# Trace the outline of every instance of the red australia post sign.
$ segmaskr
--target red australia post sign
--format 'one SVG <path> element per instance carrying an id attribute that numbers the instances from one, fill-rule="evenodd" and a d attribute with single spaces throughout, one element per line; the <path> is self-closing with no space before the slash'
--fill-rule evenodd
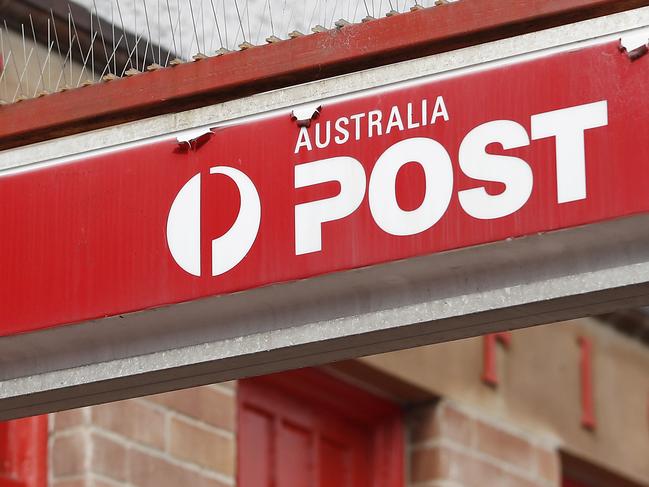
<path id="1" fill-rule="evenodd" d="M 175 135 L 80 156 L 76 160 L 0 174 L 0 335 L 9 335 L 132 312 L 280 283 L 608 220 L 649 211 L 649 97 L 645 96 L 649 56 L 632 61 L 612 42 L 443 77 L 433 77 L 322 102 L 320 112 L 309 122 L 291 117 L 291 110 L 214 128 L 211 135 L 193 144 L 180 144 Z"/>

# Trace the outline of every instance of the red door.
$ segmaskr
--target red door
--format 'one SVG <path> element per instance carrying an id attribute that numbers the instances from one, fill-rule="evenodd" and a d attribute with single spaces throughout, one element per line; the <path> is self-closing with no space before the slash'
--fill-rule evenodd
<path id="1" fill-rule="evenodd" d="M 575 480 L 569 477 L 564 477 L 562 483 L 562 487 L 594 487 L 589 483 Z M 607 487 L 622 487 L 614 481 L 611 485 L 607 482 L 606 482 Z"/>
<path id="2" fill-rule="evenodd" d="M 40 416 L 10 422 L 0 423 L 0 487 L 46 487 L 47 477 L 47 439 L 48 435 L 47 422 L 47 416 Z"/>
<path id="3" fill-rule="evenodd" d="M 395 405 L 312 369 L 306 369 L 240 381 L 238 390 L 239 404 L 239 457 L 238 486 L 243 487 L 403 487 L 403 448 L 401 414 Z"/>

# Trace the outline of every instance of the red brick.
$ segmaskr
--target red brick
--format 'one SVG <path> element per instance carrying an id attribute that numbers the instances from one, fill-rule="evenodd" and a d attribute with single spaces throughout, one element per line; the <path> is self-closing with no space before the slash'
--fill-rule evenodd
<path id="1" fill-rule="evenodd" d="M 235 470 L 235 456 L 234 439 L 225 437 L 203 428 L 198 427 L 178 418 L 174 418 L 171 423 L 170 436 L 171 454 L 178 458 L 212 470 L 228 476 L 234 476 Z"/>
<path id="2" fill-rule="evenodd" d="M 97 426 L 111 431 L 140 443 L 162 450 L 165 446 L 164 433 L 164 414 L 142 400 L 130 400 L 92 407 L 92 421 Z"/>
<path id="3" fill-rule="evenodd" d="M 87 487 L 84 479 L 76 479 L 74 480 L 69 480 L 55 481 L 50 485 L 53 487 Z"/>
<path id="4" fill-rule="evenodd" d="M 477 422 L 477 449 L 482 452 L 490 456 L 501 460 L 521 469 L 531 471 L 534 465 L 533 446 L 530 442 L 525 439 L 483 422 Z"/>
<path id="5" fill-rule="evenodd" d="M 51 455 L 53 473 L 55 477 L 61 477 L 79 475 L 85 472 L 85 457 L 87 449 L 87 441 L 81 432 L 58 437 L 54 440 L 52 448 Z"/>
<path id="6" fill-rule="evenodd" d="M 122 484 L 116 483 L 108 482 L 102 479 L 97 478 L 93 478 L 89 484 L 88 487 L 115 487 L 116 485 L 120 485 Z"/>
<path id="7" fill-rule="evenodd" d="M 128 456 L 129 464 L 129 484 L 133 487 L 225 487 L 225 484 L 192 471 L 144 453 L 136 451 L 131 451 Z"/>
<path id="8" fill-rule="evenodd" d="M 236 388 L 237 381 L 229 381 L 227 382 L 223 382 L 217 385 L 225 387 L 229 389 L 235 390 Z"/>
<path id="9" fill-rule="evenodd" d="M 213 388 L 207 387 L 196 388 L 148 397 L 147 399 L 163 405 L 181 413 L 214 426 L 220 428 L 230 431 L 234 431 L 236 409 L 235 404 L 235 398 L 231 395 Z"/>
<path id="10" fill-rule="evenodd" d="M 91 468 L 93 472 L 115 480 L 122 481 L 127 479 L 127 449 L 118 443 L 97 434 L 93 434 L 91 438 L 92 446 Z"/>
<path id="11" fill-rule="evenodd" d="M 440 467 L 440 474 L 441 478 L 461 482 L 466 487 L 481 486 L 496 486 L 503 487 L 501 483 L 503 473 L 501 469 L 489 463 L 479 460 L 474 457 L 455 451 L 444 449 L 440 449 L 439 459 Z"/>
<path id="12" fill-rule="evenodd" d="M 438 415 L 438 429 L 440 437 L 465 445 L 470 445 L 474 444 L 474 440 L 476 433 L 476 421 L 461 411 L 446 403 L 441 409 Z"/>
<path id="13" fill-rule="evenodd" d="M 446 448 L 437 448 L 436 467 L 436 478 L 456 482 L 466 487 L 483 487 L 487 486 L 510 487 L 539 487 L 539 484 L 505 470 L 493 464 L 466 453 Z"/>
<path id="14" fill-rule="evenodd" d="M 535 452 L 537 469 L 537 473 L 542 479 L 550 481 L 553 485 L 559 485 L 560 481 L 561 472 L 560 457 L 557 451 L 543 449 L 541 448 L 536 448 Z"/>
<path id="15" fill-rule="evenodd" d="M 82 409 L 75 409 L 73 410 L 63 411 L 54 414 L 54 431 L 60 431 L 73 428 L 82 425 L 84 422 L 84 413 Z"/>
<path id="16" fill-rule="evenodd" d="M 440 477 L 439 450 L 438 448 L 425 448 L 413 450 L 410 461 L 410 478 L 413 483 L 423 482 L 436 479 Z"/>
<path id="17" fill-rule="evenodd" d="M 444 439 L 471 446 L 474 442 L 476 423 L 474 419 L 449 404 L 439 404 L 424 410 L 420 410 L 415 413 L 411 422 L 411 432 L 413 442 L 418 443 L 435 439 Z"/>

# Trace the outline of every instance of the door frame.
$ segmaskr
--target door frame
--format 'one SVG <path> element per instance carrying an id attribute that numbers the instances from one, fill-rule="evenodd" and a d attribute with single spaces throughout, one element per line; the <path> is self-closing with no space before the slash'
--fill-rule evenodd
<path id="1" fill-rule="evenodd" d="M 312 368 L 306 368 L 242 380 L 238 382 L 237 395 L 238 413 L 242 411 L 244 404 L 254 402 L 256 394 L 255 386 L 271 387 L 275 390 L 310 403 L 318 404 L 338 415 L 371 430 L 373 434 L 372 463 L 375 469 L 375 487 L 405 487 L 405 435 L 402 410 L 398 404 L 385 398 L 378 396 L 320 370 Z M 244 445 L 237 441 L 238 459 L 242 458 Z M 239 432 L 241 427 L 242 415 L 238 414 Z"/>

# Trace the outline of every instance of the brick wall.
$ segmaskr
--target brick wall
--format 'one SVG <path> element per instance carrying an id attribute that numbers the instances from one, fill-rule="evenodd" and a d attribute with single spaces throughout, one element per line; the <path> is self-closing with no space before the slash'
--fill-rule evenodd
<path id="1" fill-rule="evenodd" d="M 50 418 L 50 487 L 221 487 L 235 484 L 235 440 L 236 390 L 233 384 L 221 384 L 54 414 Z"/>
<path id="2" fill-rule="evenodd" d="M 410 414 L 408 420 L 410 441 L 409 464 L 409 486 L 414 487 L 482 487 L 487 486 L 510 487 L 558 487 L 560 483 L 560 461 L 558 452 L 551 444 L 534 435 L 515 430 L 510 426 L 480 416 L 447 400 L 442 400 L 434 405 L 418 408 Z"/>
<path id="3" fill-rule="evenodd" d="M 235 485 L 236 471 L 235 450 L 236 390 L 233 384 L 211 386 L 54 414 L 50 420 L 50 487 L 219 487 Z M 491 419 L 476 411 L 443 398 L 434 404 L 416 407 L 407 417 L 408 432 L 407 473 L 410 487 L 560 487 L 560 461 L 555 445 L 537 435 L 515 429 L 509 424 Z"/>

